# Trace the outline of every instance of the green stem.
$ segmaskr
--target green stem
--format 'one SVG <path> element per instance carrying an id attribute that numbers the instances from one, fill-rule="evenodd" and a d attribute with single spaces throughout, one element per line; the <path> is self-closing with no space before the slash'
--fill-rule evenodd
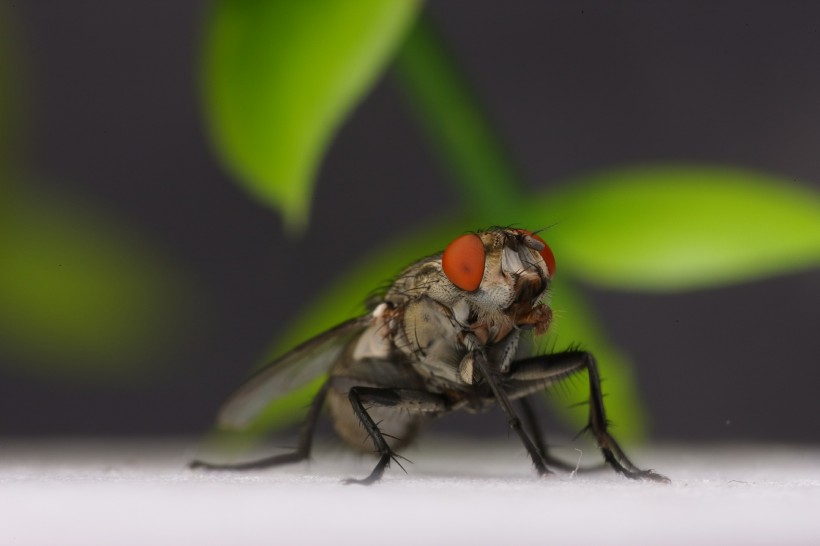
<path id="1" fill-rule="evenodd" d="M 395 61 L 396 75 L 410 103 L 442 159 L 451 170 L 452 179 L 471 212 L 483 217 L 498 217 L 512 211 L 522 198 L 521 178 L 464 76 L 436 30 L 426 16 L 421 16 L 399 50 Z"/>

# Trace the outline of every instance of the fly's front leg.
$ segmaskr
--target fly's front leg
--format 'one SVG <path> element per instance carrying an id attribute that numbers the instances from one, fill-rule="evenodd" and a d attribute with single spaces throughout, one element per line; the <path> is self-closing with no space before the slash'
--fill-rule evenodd
<path id="1" fill-rule="evenodd" d="M 519 400 L 519 404 L 521 408 L 521 414 L 523 422 L 530 434 L 534 444 L 541 454 L 542 459 L 551 467 L 567 471 L 585 471 L 589 469 L 579 469 L 573 464 L 568 463 L 551 455 L 544 439 L 543 433 L 535 412 L 530 403 L 530 399 L 525 397 Z"/>
<path id="2" fill-rule="evenodd" d="M 312 401 L 306 418 L 301 429 L 296 450 L 289 453 L 285 453 L 257 460 L 231 464 L 218 464 L 195 460 L 189 463 L 189 468 L 203 468 L 211 470 L 254 470 L 298 462 L 309 458 L 311 450 L 314 431 L 329 389 L 329 382 L 325 382 Z"/>
<path id="3" fill-rule="evenodd" d="M 547 452 L 547 448 L 539 421 L 530 403 L 528 398 L 521 398 L 518 402 L 520 407 L 524 425 L 529 429 L 529 433 L 536 447 L 545 459 Z"/>
<path id="4" fill-rule="evenodd" d="M 379 455 L 379 460 L 376 466 L 369 476 L 361 480 L 353 479 L 344 480 L 346 484 L 355 484 L 368 485 L 376 482 L 380 479 L 392 460 L 398 463 L 397 456 L 389 446 L 380 430 L 369 414 L 365 406 L 372 407 L 377 406 L 418 413 L 429 413 L 434 414 L 448 411 L 449 407 L 444 398 L 428 392 L 406 389 L 375 388 L 358 386 L 350 388 L 348 396 L 353 410 L 372 440 Z"/>
<path id="5" fill-rule="evenodd" d="M 490 387 L 495 398 L 498 402 L 506 416 L 510 427 L 519 437 L 524 445 L 539 475 L 545 475 L 552 474 L 547 465 L 543 455 L 543 451 L 526 432 L 506 393 L 499 385 L 498 379 L 490 370 L 484 352 L 480 350 L 476 350 L 472 353 L 473 361 Z"/>
<path id="6" fill-rule="evenodd" d="M 618 472 L 632 479 L 648 479 L 660 482 L 669 482 L 668 478 L 649 470 L 641 470 L 632 463 L 612 436 L 608 433 L 608 425 L 605 414 L 598 370 L 594 357 L 589 353 L 582 351 L 569 351 L 562 353 L 534 357 L 513 362 L 509 376 L 512 384 L 516 382 L 523 388 L 527 384 L 541 384 L 546 385 L 565 378 L 578 370 L 586 369 L 589 377 L 590 397 L 590 409 L 588 426 L 604 456 L 605 461 Z"/>

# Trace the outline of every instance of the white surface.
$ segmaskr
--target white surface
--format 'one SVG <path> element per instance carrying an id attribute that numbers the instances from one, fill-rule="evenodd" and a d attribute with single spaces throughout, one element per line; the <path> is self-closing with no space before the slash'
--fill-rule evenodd
<path id="1" fill-rule="evenodd" d="M 607 471 L 571 477 L 565 472 L 545 480 L 535 476 L 523 452 L 511 441 L 446 443 L 427 441 L 407 454 L 416 464 L 405 464 L 408 474 L 391 467 L 381 483 L 370 487 L 341 485 L 341 477 L 365 477 L 374 462 L 335 450 L 318 450 L 313 463 L 248 473 L 195 472 L 184 468 L 194 449 L 177 442 L 162 446 L 130 443 L 88 444 L 45 443 L 0 445 L 0 545 L 106 545 L 407 544 L 422 545 L 443 544 L 586 544 L 820 544 L 820 449 L 778 447 L 661 449 L 633 454 L 636 463 L 656 469 L 673 479 L 672 485 L 632 482 Z M 593 453 L 584 453 L 583 463 L 598 461 Z M 577 458 L 577 451 L 563 451 L 564 458 Z"/>

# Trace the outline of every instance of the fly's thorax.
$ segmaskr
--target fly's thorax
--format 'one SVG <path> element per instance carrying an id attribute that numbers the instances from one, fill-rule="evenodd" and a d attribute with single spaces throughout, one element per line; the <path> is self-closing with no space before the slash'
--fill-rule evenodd
<path id="1" fill-rule="evenodd" d="M 450 282 L 442 271 L 441 253 L 424 259 L 414 264 L 401 273 L 393 282 L 384 299 L 394 304 L 400 305 L 423 296 L 431 298 L 449 307 L 455 305 L 463 296 L 463 291 L 459 289 Z"/>
<path id="2" fill-rule="evenodd" d="M 351 357 L 355 360 L 369 359 L 388 359 L 393 348 L 391 333 L 394 326 L 396 314 L 394 308 L 382 301 L 371 313 L 371 323 L 360 335 L 352 345 Z"/>
<path id="3" fill-rule="evenodd" d="M 455 320 L 451 309 L 429 297 L 422 297 L 411 301 L 402 307 L 394 338 L 395 346 L 407 355 L 415 368 L 421 375 L 435 383 L 451 384 L 460 382 L 457 369 L 459 361 L 464 357 L 466 350 L 462 342 L 464 326 Z"/>

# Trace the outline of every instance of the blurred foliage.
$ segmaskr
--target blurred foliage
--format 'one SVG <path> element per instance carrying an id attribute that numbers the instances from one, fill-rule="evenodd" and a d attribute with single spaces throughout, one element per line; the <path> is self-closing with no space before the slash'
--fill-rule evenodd
<path id="1" fill-rule="evenodd" d="M 151 362 L 160 363 L 156 355 L 174 341 L 170 336 L 183 330 L 185 302 L 190 302 L 190 292 L 175 265 L 160 255 L 126 227 L 121 220 L 102 213 L 100 208 L 54 192 L 33 192 L 30 183 L 9 193 L 10 200 L 4 203 L 0 248 L 0 343 L 7 358 L 5 364 L 18 370 L 53 378 L 128 381 L 158 372 Z"/>
<path id="2" fill-rule="evenodd" d="M 237 179 L 260 200 L 281 210 L 288 228 L 301 230 L 308 219 L 311 193 L 321 159 L 330 139 L 346 115 L 378 76 L 418 10 L 419 0 L 314 0 L 310 1 L 214 0 L 208 21 L 204 57 L 204 87 L 205 111 L 217 151 Z"/>
<path id="3" fill-rule="evenodd" d="M 552 302 L 557 317 L 543 347 L 559 349 L 578 342 L 596 354 L 606 384 L 608 417 L 618 425 L 618 437 L 633 440 L 644 437 L 648 421 L 630 363 L 608 340 L 573 282 L 573 278 L 603 287 L 643 291 L 672 291 L 712 287 L 820 264 L 820 197 L 777 177 L 736 168 L 689 165 L 657 165 L 605 170 L 570 181 L 556 191 L 528 194 L 509 157 L 460 71 L 430 23 L 423 17 L 418 20 L 396 55 L 397 76 L 412 108 L 450 172 L 464 203 L 463 215 L 388 244 L 357 265 L 324 292 L 290 326 L 277 348 L 277 354 L 362 311 L 362 298 L 413 260 L 440 250 L 457 234 L 495 224 L 512 224 L 533 229 L 548 227 L 544 234 L 556 254 L 559 265 Z M 252 439 L 268 429 L 299 420 L 318 382 L 273 402 L 247 432 L 222 431 L 220 438 Z M 314 181 L 296 177 L 287 180 L 292 192 L 310 195 Z M 567 385 L 570 401 L 585 400 L 589 394 L 585 381 Z M 566 411 L 567 400 L 559 400 L 564 416 L 579 427 L 585 422 L 585 409 Z M 310 34 L 313 49 L 331 49 L 333 45 Z M 286 76 L 279 72 L 253 75 L 276 87 L 271 81 Z M 272 127 L 280 139 L 288 138 L 287 128 Z M 321 71 L 323 65 L 299 66 L 300 71 Z M 286 219 L 292 213 L 284 202 L 278 202 Z M 279 9 L 300 3 L 294 0 L 279 2 Z M 314 176 L 320 158 L 314 155 L 311 171 Z M 297 81 L 322 75 L 294 76 Z M 222 65 L 226 77 L 234 70 Z"/>
<path id="4" fill-rule="evenodd" d="M 56 192 L 57 184 L 36 175 L 25 163 L 20 143 L 24 116 L 20 52 L 25 50 L 16 34 L 10 6 L 0 2 L 0 331 L 1 365 L 18 373 L 31 374 L 52 379 L 95 382 L 128 382 L 160 372 L 158 355 L 179 342 L 192 307 L 194 290 L 176 262 L 150 244 L 102 205 Z"/>
<path id="5" fill-rule="evenodd" d="M 756 279 L 820 265 L 820 195 L 780 177 L 738 168 L 689 165 L 658 165 L 602 171 L 576 179 L 543 201 L 545 208 L 559 225 L 555 232 L 563 266 L 575 276 L 600 287 L 647 291 L 668 291 L 707 288 Z"/>

